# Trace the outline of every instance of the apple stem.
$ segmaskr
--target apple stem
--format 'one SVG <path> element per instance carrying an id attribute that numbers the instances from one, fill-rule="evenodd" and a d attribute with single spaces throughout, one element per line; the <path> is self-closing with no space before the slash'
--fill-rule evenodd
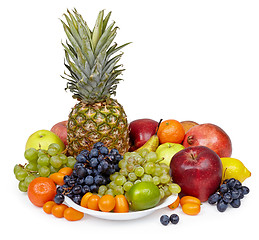
<path id="1" fill-rule="evenodd" d="M 156 136 L 158 131 L 158 130 L 163 119 L 160 119 L 159 123 L 158 124 L 157 129 L 155 133 Z"/>

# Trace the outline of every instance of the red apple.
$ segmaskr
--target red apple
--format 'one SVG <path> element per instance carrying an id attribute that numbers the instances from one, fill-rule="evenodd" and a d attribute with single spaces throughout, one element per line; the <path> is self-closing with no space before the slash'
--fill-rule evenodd
<path id="1" fill-rule="evenodd" d="M 63 142 L 66 146 L 68 144 L 67 141 L 67 123 L 68 121 L 57 122 L 51 129 L 51 132 L 55 133 Z"/>
<path id="2" fill-rule="evenodd" d="M 158 122 L 151 119 L 139 119 L 132 121 L 129 125 L 129 134 L 131 145 L 130 151 L 133 151 L 144 145 L 149 139 L 149 138 L 155 134 L 158 124 Z"/>
<path id="3" fill-rule="evenodd" d="M 194 126 L 187 132 L 183 141 L 183 143 L 184 147 L 197 146 L 205 146 L 211 149 L 216 152 L 219 156 L 220 157 L 230 157 L 232 152 L 232 145 L 231 141 L 229 137 L 224 130 L 217 126 L 213 124 L 208 123 L 206 124 L 202 124 Z"/>
<path id="4" fill-rule="evenodd" d="M 222 163 L 220 158 L 215 152 L 208 148 L 204 146 L 196 146 L 194 147 L 189 147 L 178 152 L 174 155 L 170 163 L 171 173 L 174 182 L 178 184 L 181 188 L 181 193 L 184 195 L 188 195 L 193 196 L 199 198 L 203 202 L 208 200 L 209 196 L 216 192 L 221 182 L 222 174 Z"/>

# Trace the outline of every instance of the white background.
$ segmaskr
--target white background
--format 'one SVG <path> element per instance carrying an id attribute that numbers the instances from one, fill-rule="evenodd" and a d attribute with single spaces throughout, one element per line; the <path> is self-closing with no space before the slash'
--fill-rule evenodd
<path id="1" fill-rule="evenodd" d="M 220 239 L 243 239 L 249 236 L 258 225 L 258 174 L 258 124 L 259 34 L 259 1 L 224 0 L 212 1 L 208 0 L 176 1 L 98 1 L 76 0 L 48 1 L 10 0 L 1 3 L 0 23 L 1 27 L 1 55 L 0 59 L 1 63 L 1 170 L 1 235 L 21 239 L 73 239 L 100 238 L 109 239 L 130 237 L 134 239 L 144 235 L 148 239 L 153 238 L 158 232 L 160 240 L 164 238 Z M 30 134 L 41 129 L 49 129 L 56 123 L 66 119 L 75 102 L 69 92 L 65 92 L 66 83 L 60 76 L 64 71 L 64 53 L 60 41 L 66 39 L 59 18 L 64 19 L 62 15 L 66 10 L 75 7 L 82 14 L 92 28 L 99 10 L 112 11 L 112 18 L 120 28 L 117 39 L 118 44 L 133 42 L 126 47 L 121 61 L 126 69 L 123 75 L 124 81 L 119 84 L 116 98 L 124 107 L 130 121 L 139 118 L 191 120 L 201 123 L 213 123 L 224 129 L 232 139 L 233 149 L 232 156 L 241 160 L 252 173 L 252 177 L 244 182 L 252 191 L 242 202 L 242 206 L 238 209 L 228 208 L 225 213 L 219 213 L 216 208 L 204 203 L 199 216 L 190 216 L 183 214 L 180 208 L 173 212 L 166 208 L 142 219 L 127 222 L 101 220 L 87 215 L 82 221 L 70 222 L 45 214 L 42 209 L 32 205 L 25 194 L 20 192 L 17 187 L 18 182 L 13 175 L 13 168 L 16 163 L 26 163 L 23 154 L 26 141 Z M 160 215 L 176 213 L 180 216 L 180 224 L 164 227 L 159 223 Z"/>

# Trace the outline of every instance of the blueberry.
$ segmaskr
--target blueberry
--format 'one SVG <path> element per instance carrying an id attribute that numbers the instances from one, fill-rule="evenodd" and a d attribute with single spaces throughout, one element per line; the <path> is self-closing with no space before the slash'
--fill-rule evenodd
<path id="1" fill-rule="evenodd" d="M 93 158 L 90 159 L 89 165 L 93 168 L 97 167 L 98 163 L 99 165 L 98 159 L 93 157 Z"/>
<path id="2" fill-rule="evenodd" d="M 81 185 L 77 185 L 72 188 L 72 192 L 75 194 L 80 194 L 82 190 L 82 189 Z"/>
<path id="3" fill-rule="evenodd" d="M 89 186 L 93 184 L 94 183 L 94 179 L 93 176 L 89 175 L 87 176 L 86 176 L 85 180 L 85 184 Z"/>
<path id="4" fill-rule="evenodd" d="M 93 170 L 89 168 L 86 168 L 87 174 L 88 175 L 92 175 L 93 174 Z"/>
<path id="5" fill-rule="evenodd" d="M 76 204 L 80 205 L 81 201 L 81 197 L 82 199 L 81 195 L 77 194 L 78 195 L 74 195 L 72 198 L 72 199 Z"/>
<path id="6" fill-rule="evenodd" d="M 104 155 L 107 155 L 109 152 L 108 148 L 107 148 L 103 146 L 99 148 L 100 153 Z"/>
<path id="7" fill-rule="evenodd" d="M 229 203 L 233 200 L 232 197 L 231 193 L 229 192 L 225 193 L 223 196 L 223 200 L 225 203 Z"/>
<path id="8" fill-rule="evenodd" d="M 81 191 L 83 195 L 87 193 L 88 192 L 90 192 L 90 187 L 88 185 L 84 185 L 82 188 L 82 191 Z"/>
<path id="9" fill-rule="evenodd" d="M 78 185 L 82 185 L 80 186 L 84 185 L 84 178 L 77 178 L 76 183 Z"/>
<path id="10" fill-rule="evenodd" d="M 61 194 L 56 194 L 54 198 L 54 202 L 57 204 L 62 204 L 64 201 L 64 196 Z"/>
<path id="11" fill-rule="evenodd" d="M 82 155 L 86 157 L 87 159 L 89 152 L 88 150 L 83 150 L 79 153 Z"/>
<path id="12" fill-rule="evenodd" d="M 239 208 L 241 204 L 241 203 L 240 199 L 235 199 L 229 204 L 234 208 Z"/>
<path id="13" fill-rule="evenodd" d="M 177 224 L 179 221 L 179 216 L 177 214 L 173 214 L 170 216 L 170 220 L 172 224 Z"/>
<path id="14" fill-rule="evenodd" d="M 64 191 L 62 186 L 58 186 L 60 187 L 57 187 L 56 192 L 58 194 L 62 194 L 63 192 Z"/>
<path id="15" fill-rule="evenodd" d="M 240 195 L 240 192 L 236 189 L 232 189 L 234 190 L 230 191 L 232 199 L 235 200 L 233 199 L 238 199 Z"/>
<path id="16" fill-rule="evenodd" d="M 86 157 L 82 154 L 80 153 L 76 158 L 77 162 L 80 163 L 86 163 Z"/>
<path id="17" fill-rule="evenodd" d="M 162 215 L 160 218 L 161 225 L 162 224 L 165 226 L 169 224 L 170 220 L 169 216 L 165 215 Z"/>
<path id="18" fill-rule="evenodd" d="M 236 180 L 235 189 L 240 189 L 242 187 L 242 183 L 238 180 Z"/>
<path id="19" fill-rule="evenodd" d="M 228 179 L 227 183 L 226 183 L 228 187 L 233 189 L 235 187 L 236 183 L 236 179 L 232 178 Z"/>
<path id="20" fill-rule="evenodd" d="M 222 200 L 224 199 L 220 199 L 217 204 L 217 208 L 219 212 L 223 212 L 227 209 L 228 205 L 229 204 L 227 204 Z"/>
<path id="21" fill-rule="evenodd" d="M 101 185 L 103 184 L 104 180 L 104 178 L 100 175 L 98 175 L 94 177 L 94 182 L 95 184 L 100 186 Z"/>
<path id="22" fill-rule="evenodd" d="M 212 194 L 209 198 L 208 201 L 209 204 L 214 204 L 218 202 L 221 198 L 221 196 L 217 193 Z"/>
<path id="23" fill-rule="evenodd" d="M 64 176 L 63 180 L 66 185 L 70 179 L 70 176 L 66 175 L 67 176 Z"/>
<path id="24" fill-rule="evenodd" d="M 89 158 L 96 157 L 98 157 L 99 153 L 98 149 L 93 148 L 90 152 L 89 154 Z"/>
<path id="25" fill-rule="evenodd" d="M 250 191 L 250 189 L 248 187 L 244 186 L 242 186 L 241 189 L 243 193 L 243 195 L 247 195 Z"/>
<path id="26" fill-rule="evenodd" d="M 119 151 L 118 150 L 114 148 L 115 149 L 111 149 L 110 154 L 115 156 L 115 155 L 119 154 Z"/>
<path id="27" fill-rule="evenodd" d="M 118 162 L 123 159 L 122 155 L 118 154 L 115 156 L 115 160 Z"/>
<path id="28" fill-rule="evenodd" d="M 104 146 L 104 143 L 100 142 L 98 142 L 94 144 L 93 148 L 99 149 L 100 147 Z"/>
<path id="29" fill-rule="evenodd" d="M 99 188 L 98 187 L 96 184 L 92 184 L 90 187 L 90 192 L 95 193 L 97 192 Z"/>
<path id="30" fill-rule="evenodd" d="M 239 190 L 238 188 L 239 194 L 240 192 L 239 199 L 243 199 L 244 198 L 244 194 L 242 188 L 240 188 Z"/>
<path id="31" fill-rule="evenodd" d="M 75 171 L 77 172 L 77 176 L 80 178 L 83 178 L 87 176 L 87 171 L 85 167 L 80 167 Z"/>
<path id="32" fill-rule="evenodd" d="M 220 187 L 219 192 L 223 194 L 224 193 L 228 192 L 228 188 L 227 184 L 222 184 Z"/>
<path id="33" fill-rule="evenodd" d="M 75 179 L 70 179 L 68 182 L 68 186 L 73 187 L 75 185 L 76 181 Z"/>

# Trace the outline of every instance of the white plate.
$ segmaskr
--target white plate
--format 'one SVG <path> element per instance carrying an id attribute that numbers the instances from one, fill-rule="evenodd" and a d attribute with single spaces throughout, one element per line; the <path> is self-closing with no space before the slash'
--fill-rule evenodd
<path id="1" fill-rule="evenodd" d="M 121 213 L 107 212 L 97 211 L 89 209 L 82 207 L 75 203 L 69 198 L 65 196 L 65 203 L 71 207 L 79 211 L 90 215 L 98 218 L 110 220 L 128 220 L 137 219 L 148 215 L 159 209 L 166 207 L 172 203 L 177 199 L 177 195 L 171 195 L 165 199 L 160 202 L 156 207 L 150 209 L 139 211 L 130 211 L 127 213 Z"/>

